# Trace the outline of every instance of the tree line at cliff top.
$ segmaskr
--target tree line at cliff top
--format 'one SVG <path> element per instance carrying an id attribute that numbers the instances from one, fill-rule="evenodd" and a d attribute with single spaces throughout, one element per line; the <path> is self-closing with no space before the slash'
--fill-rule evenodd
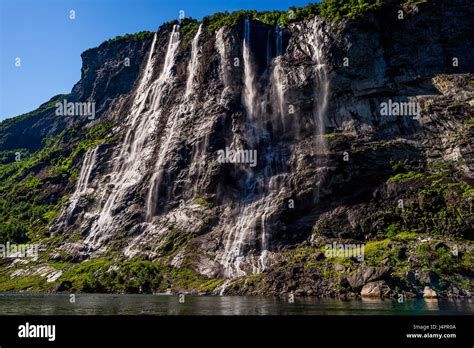
<path id="1" fill-rule="evenodd" d="M 324 0 L 318 3 L 311 3 L 304 7 L 290 7 L 288 11 L 269 11 L 241 10 L 230 13 L 226 11 L 217 13 L 204 17 L 201 22 L 195 19 L 189 17 L 185 18 L 180 21 L 174 20 L 164 23 L 160 28 L 169 28 L 176 24 L 180 24 L 182 33 L 187 37 L 196 31 L 200 24 L 203 24 L 206 29 L 210 31 L 214 31 L 225 26 L 233 26 L 245 19 L 258 20 L 266 24 L 274 26 L 278 24 L 281 27 L 285 27 L 290 23 L 310 19 L 317 15 L 327 20 L 333 21 L 345 18 L 353 19 L 358 17 L 369 11 L 379 10 L 385 6 L 392 5 L 413 5 L 426 2 L 429 0 Z M 153 32 L 143 31 L 135 34 L 126 34 L 107 41 L 108 43 L 124 39 L 140 40 L 148 36 L 152 36 Z"/>

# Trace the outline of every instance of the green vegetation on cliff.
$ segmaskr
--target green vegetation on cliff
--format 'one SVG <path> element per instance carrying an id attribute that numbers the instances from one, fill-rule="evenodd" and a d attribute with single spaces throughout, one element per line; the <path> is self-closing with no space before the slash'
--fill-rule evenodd
<path id="1" fill-rule="evenodd" d="M 47 235 L 47 229 L 59 212 L 63 204 L 68 198 L 64 193 L 62 188 L 77 179 L 78 170 L 77 166 L 81 159 L 86 149 L 112 139 L 107 137 L 112 124 L 108 122 L 103 122 L 83 131 L 75 128 L 70 129 L 63 132 L 55 138 L 47 140 L 43 149 L 19 160 L 5 164 L 0 164 L 0 244 L 8 242 L 21 243 L 39 239 Z"/>
<path id="2" fill-rule="evenodd" d="M 52 263 L 48 265 L 42 264 L 30 266 L 30 270 L 41 267 L 52 267 L 63 272 L 57 280 L 48 283 L 45 278 L 27 271 L 22 275 L 11 278 L 8 274 L 11 270 L 5 269 L 0 269 L 0 291 L 19 291 L 23 290 L 36 291 L 50 291 L 59 286 L 62 291 L 80 292 L 123 293 L 156 293 L 190 291 L 201 293 L 210 293 L 223 282 L 219 279 L 212 279 L 186 268 L 177 268 L 157 262 L 148 261 L 138 258 L 130 260 L 101 259 L 93 259 L 74 264 Z"/>
<path id="3" fill-rule="evenodd" d="M 160 26 L 160 30 L 169 31 L 172 26 L 176 24 L 180 24 L 180 29 L 184 38 L 183 42 L 188 42 L 199 26 L 202 23 L 207 30 L 214 31 L 225 26 L 234 26 L 245 19 L 252 20 L 257 20 L 268 25 L 285 27 L 291 23 L 312 19 L 318 14 L 324 19 L 332 21 L 346 18 L 353 19 L 361 16 L 370 11 L 380 10 L 384 5 L 413 5 L 425 2 L 428 0 L 322 0 L 324 1 L 310 3 L 304 7 L 291 7 L 286 11 L 269 11 L 241 10 L 233 12 L 223 11 L 204 17 L 201 22 L 190 17 L 180 20 L 172 20 L 164 23 Z M 134 34 L 127 34 L 105 41 L 105 43 L 112 43 L 124 40 L 140 40 L 152 36 L 154 32 L 146 31 L 142 31 Z"/>
<path id="4" fill-rule="evenodd" d="M 126 34 L 122 36 L 117 36 L 114 38 L 110 39 L 105 42 L 110 43 L 116 42 L 122 40 L 130 40 L 137 41 L 151 37 L 155 34 L 154 33 L 149 31 L 142 31 L 137 33 L 131 34 Z"/>
<path id="5" fill-rule="evenodd" d="M 434 163 L 424 169 L 419 167 L 396 164 L 393 165 L 394 175 L 387 180 L 387 185 L 404 192 L 397 203 L 399 207 L 390 209 L 388 221 L 401 229 L 400 231 L 412 231 L 449 236 L 462 236 L 467 233 L 474 222 L 472 212 L 472 201 L 474 197 L 474 188 L 467 183 L 458 181 L 456 170 L 447 162 Z M 387 227 L 388 223 L 383 225 Z"/>

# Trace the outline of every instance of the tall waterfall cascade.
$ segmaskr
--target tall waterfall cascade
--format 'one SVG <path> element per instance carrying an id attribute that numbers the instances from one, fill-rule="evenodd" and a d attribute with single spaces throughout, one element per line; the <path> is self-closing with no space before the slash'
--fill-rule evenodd
<path id="1" fill-rule="evenodd" d="M 69 199 L 68 204 L 63 212 L 60 220 L 66 221 L 70 218 L 74 211 L 76 207 L 78 202 L 82 195 L 86 194 L 89 188 L 89 183 L 92 171 L 95 166 L 97 157 L 98 146 L 96 146 L 87 150 L 84 156 L 75 190 Z"/>
<path id="2" fill-rule="evenodd" d="M 267 258 L 271 245 L 271 236 L 274 223 L 272 216 L 278 208 L 278 202 L 281 202 L 285 191 L 284 183 L 286 174 L 272 168 L 278 163 L 284 167 L 279 149 L 273 147 L 268 138 L 268 130 L 261 120 L 265 117 L 258 107 L 258 100 L 262 98 L 257 88 L 255 69 L 251 48 L 250 22 L 246 20 L 243 44 L 244 72 L 243 102 L 248 112 L 251 125 L 260 137 L 259 162 L 262 168 L 252 172 L 249 177 L 246 197 L 241 203 L 239 207 L 235 208 L 227 225 L 225 245 L 223 254 L 220 260 L 224 269 L 224 275 L 229 278 L 244 275 L 248 273 L 258 273 L 266 269 Z M 283 31 L 278 25 L 275 29 L 275 57 L 269 58 L 271 54 L 271 45 L 267 43 L 267 59 L 272 69 L 269 78 L 270 92 L 273 97 L 269 100 L 276 105 L 272 123 L 279 119 L 280 132 L 285 133 L 287 126 L 285 106 L 285 74 L 281 65 L 283 52 Z M 312 58 L 315 62 L 315 74 L 317 81 L 315 115 L 316 133 L 321 139 L 324 133 L 329 89 L 327 69 L 323 59 L 322 32 L 316 24 L 309 40 L 312 51 Z M 253 249 L 256 257 L 252 258 L 247 252 Z M 257 245 L 257 240 L 259 252 L 255 249 Z M 259 193 L 255 191 L 260 186 Z M 278 122 L 273 125 L 278 127 Z"/>
<path id="3" fill-rule="evenodd" d="M 241 49 L 243 70 L 236 70 L 231 65 L 231 48 L 227 46 L 228 35 L 223 27 L 215 33 L 215 49 L 220 64 L 216 71 L 224 87 L 219 98 L 239 98 L 246 115 L 235 116 L 232 126 L 232 133 L 224 140 L 232 150 L 257 151 L 257 166 L 251 166 L 247 163 L 234 163 L 236 173 L 240 176 L 238 180 L 239 195 L 236 201 L 223 202 L 223 212 L 217 227 L 221 232 L 220 241 L 222 248 L 216 251 L 216 262 L 221 265 L 223 277 L 229 278 L 265 271 L 272 252 L 272 236 L 282 223 L 277 220 L 278 212 L 287 197 L 289 172 L 285 145 L 278 142 L 278 137 L 291 131 L 288 111 L 286 110 L 288 82 L 284 67 L 283 29 L 278 26 L 268 31 L 264 58 L 265 72 L 259 77 L 258 57 L 254 51 L 252 28 L 250 20 L 245 20 Z M 158 53 L 157 33 L 153 38 L 146 62 L 136 88 L 134 98 L 124 125 L 125 134 L 112 159 L 111 166 L 105 174 L 108 183 L 96 188 L 98 204 L 87 212 L 93 216 L 85 244 L 93 250 L 101 247 L 120 223 L 119 214 L 125 210 L 132 195 L 143 197 L 145 205 L 140 223 L 146 229 L 159 231 L 162 219 L 168 212 L 161 209 L 167 202 L 173 186 L 168 166 L 180 141 L 185 123 L 201 114 L 196 106 L 203 102 L 201 91 L 198 95 L 198 74 L 204 70 L 202 35 L 205 30 L 201 24 L 190 43 L 189 60 L 184 71 L 176 62 L 181 42 L 179 26 L 175 25 L 169 36 L 165 54 L 162 60 Z M 187 198 L 199 197 L 209 174 L 207 163 L 211 162 L 209 150 L 212 121 L 195 125 L 190 137 L 183 181 Z M 324 135 L 329 89 L 328 74 L 323 55 L 322 33 L 316 24 L 307 40 L 314 66 L 314 76 L 317 81 L 314 118 L 318 137 Z M 86 152 L 75 193 L 71 199 L 73 209 L 79 197 L 87 190 L 89 179 L 97 157 L 97 147 Z M 172 95 L 179 101 L 169 107 L 166 97 L 183 85 L 179 93 Z M 178 82 L 176 70 L 186 72 L 185 85 Z M 240 96 L 233 91 L 238 87 L 237 78 L 241 78 Z M 133 248 L 128 248 L 127 255 L 134 255 Z M 133 243 L 138 245 L 141 239 L 138 235 Z M 161 65 L 160 72 L 155 71 L 159 61 Z M 241 77 L 234 76 L 236 71 L 241 71 Z"/>
<path id="4" fill-rule="evenodd" d="M 251 55 L 250 27 L 250 21 L 245 19 L 245 26 L 243 46 L 244 72 L 244 80 L 243 101 L 250 119 L 254 119 L 257 115 L 256 114 L 256 102 L 257 94 L 255 82 L 255 72 L 253 59 Z"/>
<path id="5" fill-rule="evenodd" d="M 313 58 L 316 62 L 315 71 L 317 86 L 316 97 L 318 102 L 315 119 L 316 133 L 318 137 L 318 142 L 320 146 L 324 147 L 325 142 L 324 141 L 326 114 L 328 105 L 329 87 L 330 89 L 329 83 L 327 66 L 323 57 L 323 34 L 322 29 L 318 26 L 318 22 L 315 21 L 309 43 L 311 43 L 313 50 Z M 325 148 L 320 150 L 325 151 Z"/>
<path id="6" fill-rule="evenodd" d="M 199 39 L 201 35 L 202 31 L 202 23 L 198 29 L 197 33 L 192 41 L 191 48 L 191 57 L 190 61 L 188 65 L 188 76 L 186 86 L 185 95 L 185 99 L 189 98 L 190 94 L 191 96 L 194 91 L 195 80 L 194 80 L 196 76 L 198 65 L 199 43 Z"/>
<path id="7" fill-rule="evenodd" d="M 146 218 L 149 222 L 155 213 L 156 201 L 158 192 L 163 176 L 165 157 L 169 149 L 173 134 L 175 133 L 179 120 L 179 114 L 175 113 L 171 113 L 167 119 L 166 126 L 166 131 L 161 141 L 156 163 L 154 169 L 150 182 L 146 205 Z M 171 35 L 164 66 L 160 80 L 163 76 L 163 88 L 167 88 L 171 83 L 173 78 L 171 74 L 171 70 L 175 62 L 175 55 L 180 43 L 180 35 L 175 26 Z M 161 107 L 161 97 L 159 106 Z M 161 116 L 161 110 L 159 110 L 160 114 Z"/>
<path id="8" fill-rule="evenodd" d="M 154 134 L 161 115 L 160 110 L 163 94 L 173 79 L 171 69 L 174 64 L 175 54 L 179 44 L 179 26 L 174 26 L 170 36 L 162 70 L 157 80 L 151 81 L 154 67 L 155 58 L 156 33 L 153 39 L 145 69 L 139 84 L 127 123 L 127 133 L 121 145 L 119 154 L 114 161 L 114 167 L 110 175 L 110 186 L 112 190 L 103 193 L 103 203 L 97 219 L 94 223 L 89 234 L 86 239 L 86 243 L 92 247 L 99 244 L 101 239 L 106 237 L 113 229 L 114 215 L 113 210 L 120 205 L 129 193 L 129 191 L 143 180 L 144 174 L 142 169 L 150 160 L 154 152 L 151 140 Z"/>

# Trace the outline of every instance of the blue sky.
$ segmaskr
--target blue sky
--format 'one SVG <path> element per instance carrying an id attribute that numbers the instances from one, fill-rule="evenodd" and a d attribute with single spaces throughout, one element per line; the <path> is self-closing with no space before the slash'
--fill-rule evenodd
<path id="1" fill-rule="evenodd" d="M 180 9 L 185 11 L 185 16 L 200 19 L 206 15 L 226 10 L 230 12 L 241 9 L 272 10 L 286 10 L 291 6 L 304 6 L 315 0 L 0 0 L 0 120 L 30 111 L 57 94 L 69 92 L 80 77 L 81 60 L 80 55 L 85 49 L 96 46 L 105 40 L 120 35 L 146 30 L 155 31 L 163 22 L 178 18 Z M 69 18 L 70 10 L 74 10 L 76 15 L 74 21 Z M 21 61 L 21 67 L 15 66 L 17 56 Z"/>

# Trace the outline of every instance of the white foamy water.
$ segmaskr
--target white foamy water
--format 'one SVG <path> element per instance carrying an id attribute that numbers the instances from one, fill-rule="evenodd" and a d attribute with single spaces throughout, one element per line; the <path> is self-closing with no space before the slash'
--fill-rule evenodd
<path id="1" fill-rule="evenodd" d="M 262 117 L 251 102 L 258 98 L 258 94 L 255 88 L 255 74 L 253 69 L 249 42 L 250 38 L 250 28 L 247 20 L 245 28 L 244 43 L 244 102 L 249 111 L 251 126 L 257 130 L 263 145 L 260 156 L 263 163 L 263 168 L 254 172 L 249 172 L 246 188 L 247 196 L 245 200 L 229 218 L 225 225 L 224 244 L 224 250 L 219 260 L 223 267 L 225 277 L 229 278 L 242 276 L 249 273 L 260 273 L 267 267 L 267 260 L 270 252 L 272 230 L 275 226 L 274 216 L 284 197 L 286 176 L 283 171 L 280 175 L 275 167 L 276 162 L 284 167 L 280 153 L 277 148 L 273 148 L 268 137 L 268 131 L 258 118 Z M 313 30 L 305 40 L 308 44 L 311 58 L 315 63 L 315 86 L 316 100 L 314 121 L 318 138 L 323 138 L 328 101 L 329 85 L 327 67 L 324 61 L 323 52 L 323 33 L 315 22 Z M 276 104 L 276 113 L 281 119 L 282 131 L 285 131 L 285 95 L 284 86 L 287 84 L 281 62 L 283 51 L 283 34 L 281 29 L 277 27 L 275 36 L 276 57 L 272 59 L 273 70 L 271 74 L 269 83 L 273 97 L 271 101 Z M 324 143 L 318 141 L 319 152 L 324 151 Z M 267 44 L 267 60 L 269 49 Z"/>
<path id="2" fill-rule="evenodd" d="M 273 89 L 273 94 L 275 97 L 274 104 L 276 104 L 277 115 L 279 116 L 282 131 L 284 132 L 286 129 L 286 120 L 285 105 L 284 82 L 283 84 L 284 78 L 284 72 L 281 66 L 281 56 L 276 56 L 275 62 L 271 76 L 271 85 Z"/>
<path id="3" fill-rule="evenodd" d="M 164 170 L 164 166 L 167 155 L 171 149 L 171 144 L 173 139 L 176 135 L 180 121 L 181 112 L 174 110 L 169 113 L 166 123 L 164 135 L 161 137 L 160 146 L 157 157 L 157 161 L 154 167 L 153 174 L 150 180 L 146 203 L 146 220 L 151 221 L 156 212 L 156 208 L 159 190 L 163 178 Z M 171 58 L 168 66 L 166 66 L 164 70 L 170 71 L 174 63 L 176 49 L 179 45 L 179 35 L 175 36 L 172 35 L 168 52 Z M 195 38 L 196 45 L 194 49 L 197 53 L 197 44 L 200 33 L 200 30 Z M 193 89 L 192 78 L 188 88 Z M 197 59 L 197 54 L 191 59 Z M 195 75 L 195 70 L 190 72 Z M 185 98 L 188 92 L 186 89 Z M 197 65 L 197 63 L 191 63 Z"/>
<path id="4" fill-rule="evenodd" d="M 265 163 L 264 169 L 260 172 L 255 172 L 256 168 L 252 169 L 240 164 L 240 169 L 246 171 L 245 190 L 246 199 L 236 209 L 236 213 L 232 214 L 224 224 L 224 249 L 220 259 L 224 272 L 225 277 L 243 276 L 247 272 L 242 269 L 242 263 L 248 261 L 246 253 L 253 249 L 259 249 L 260 257 L 257 262 L 251 261 L 249 266 L 255 273 L 263 270 L 265 266 L 265 258 L 270 242 L 270 228 L 269 219 L 275 209 L 274 201 L 275 197 L 268 189 L 268 184 L 273 174 L 271 164 L 274 154 L 269 142 L 269 134 L 262 116 L 258 107 L 260 99 L 256 86 L 255 69 L 251 51 L 250 32 L 250 22 L 246 19 L 245 24 L 243 45 L 244 71 L 244 81 L 243 102 L 248 114 L 246 125 L 248 132 L 244 135 L 245 143 L 255 147 L 261 139 L 266 145 L 263 151 L 265 153 L 259 155 Z M 240 139 L 234 136 L 230 148 L 239 149 Z M 271 45 L 267 43 L 267 60 L 271 59 Z M 257 187 L 263 190 L 263 194 L 256 193 Z M 253 250 L 254 255 L 259 250 Z"/>
<path id="5" fill-rule="evenodd" d="M 194 91 L 195 79 L 197 72 L 198 66 L 199 40 L 202 30 L 202 25 L 201 23 L 191 45 L 191 57 L 190 61 L 188 65 L 188 76 L 186 85 L 185 98 L 189 98 Z"/>
<path id="6" fill-rule="evenodd" d="M 328 105 L 329 85 L 327 66 L 324 60 L 323 53 L 323 34 L 322 29 L 318 26 L 318 22 L 314 21 L 313 29 L 308 41 L 313 46 L 313 59 L 316 63 L 315 70 L 317 86 L 316 97 L 318 102 L 317 106 L 315 122 L 319 145 L 325 148 L 325 143 L 323 135 L 325 134 L 325 117 Z M 325 149 L 321 149 L 323 152 Z"/>
<path id="7" fill-rule="evenodd" d="M 226 45 L 225 47 L 224 36 L 223 38 L 225 27 L 219 29 L 216 33 L 215 48 L 219 54 L 220 62 L 220 75 L 226 89 L 229 85 L 229 70 L 230 68 L 226 51 Z"/>
<path id="8" fill-rule="evenodd" d="M 249 20 L 245 20 L 245 26 L 243 46 L 244 72 L 244 82 L 243 101 L 247 111 L 249 118 L 253 120 L 256 116 L 256 103 L 257 93 L 255 83 L 255 72 L 253 60 L 251 55 L 250 30 L 250 24 Z"/>
<path id="9" fill-rule="evenodd" d="M 197 195 L 200 185 L 199 185 L 203 170 L 205 166 L 205 160 L 206 152 L 209 141 L 207 127 L 200 127 L 200 129 L 196 129 L 196 134 L 206 134 L 202 138 L 197 140 L 193 145 L 193 152 L 189 170 L 189 175 L 194 177 L 193 194 Z M 185 94 L 185 103 L 189 97 L 189 96 L 193 94 L 195 87 L 195 77 L 198 69 L 200 57 L 199 54 L 199 41 L 202 31 L 202 25 L 201 23 L 192 42 L 191 49 L 191 59 L 188 65 L 188 75 Z M 221 41 L 220 45 L 224 46 L 222 38 L 222 32 L 220 29 Z M 219 45 L 216 41 L 216 48 L 219 52 Z M 191 104 L 191 109 L 194 109 L 194 103 Z"/>
<path id="10" fill-rule="evenodd" d="M 74 193 L 70 197 L 68 205 L 64 211 L 60 220 L 65 222 L 70 217 L 76 207 L 79 200 L 81 196 L 85 194 L 88 190 L 90 177 L 93 169 L 95 166 L 98 148 L 98 146 L 88 149 L 85 154 Z"/>
<path id="11" fill-rule="evenodd" d="M 92 246 L 96 246 L 114 229 L 114 210 L 123 203 L 131 189 L 142 181 L 145 173 L 144 169 L 154 152 L 154 144 L 152 140 L 155 133 L 158 121 L 161 115 L 160 111 L 163 94 L 172 82 L 173 78 L 171 69 L 174 64 L 175 54 L 179 44 L 179 33 L 178 26 L 174 26 L 169 41 L 162 70 L 157 80 L 151 81 L 155 61 L 154 54 L 156 42 L 156 33 L 153 39 L 146 66 L 138 87 L 130 114 L 127 120 L 127 133 L 121 145 L 120 153 L 114 160 L 113 170 L 110 175 L 109 189 L 103 193 L 103 205 L 85 242 Z"/>
<path id="12" fill-rule="evenodd" d="M 286 125 L 285 102 L 285 98 L 283 86 L 284 72 L 281 66 L 281 62 L 283 51 L 283 31 L 277 24 L 276 29 L 276 41 L 275 45 L 276 49 L 276 57 L 274 61 L 274 66 L 273 71 L 271 77 L 271 84 L 273 88 L 273 92 L 276 97 L 276 103 L 281 123 L 281 128 L 284 133 L 286 130 Z"/>
<path id="13" fill-rule="evenodd" d="M 208 124 L 204 124 L 196 130 L 196 134 L 205 134 L 200 138 L 193 144 L 193 153 L 189 171 L 189 175 L 194 178 L 193 189 L 193 195 L 197 197 L 201 187 L 201 183 L 207 179 L 204 174 L 206 165 L 208 162 L 207 155 L 207 151 L 209 144 L 209 128 L 212 126 Z"/>
<path id="14" fill-rule="evenodd" d="M 79 176 L 79 178 L 74 195 L 79 195 L 87 191 L 88 185 L 90 178 L 91 173 L 96 161 L 98 146 L 88 149 L 84 157 L 84 159 Z"/>
<path id="15" fill-rule="evenodd" d="M 279 198 L 277 193 L 269 193 L 256 199 L 252 202 L 239 206 L 236 216 L 230 216 L 225 226 L 227 229 L 225 234 L 226 238 L 223 252 L 219 260 L 223 266 L 224 276 L 228 278 L 242 276 L 248 273 L 258 273 L 263 271 L 266 266 L 266 258 L 269 246 L 271 228 L 270 217 L 274 214 L 278 207 L 276 202 Z M 253 249 L 255 254 L 260 256 L 257 258 L 248 258 L 248 252 Z M 247 267 L 250 271 L 243 268 L 243 263 L 247 263 Z M 254 249 L 259 247 L 259 253 Z"/>

